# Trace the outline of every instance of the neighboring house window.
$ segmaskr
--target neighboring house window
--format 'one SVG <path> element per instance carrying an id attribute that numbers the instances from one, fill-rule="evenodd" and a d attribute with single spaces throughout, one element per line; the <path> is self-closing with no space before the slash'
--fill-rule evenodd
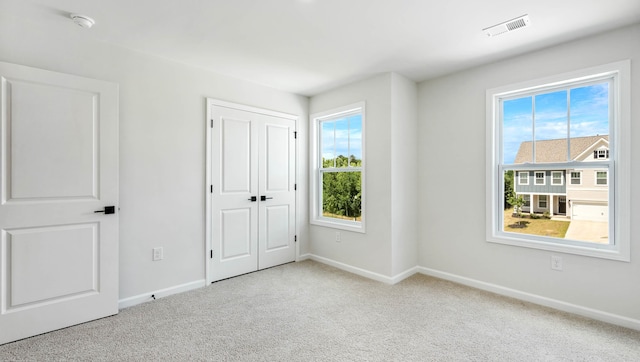
<path id="1" fill-rule="evenodd" d="M 539 195 L 538 198 L 538 208 L 545 209 L 548 207 L 547 201 L 548 203 L 547 195 Z"/>
<path id="2" fill-rule="evenodd" d="M 599 150 L 594 150 L 594 159 L 605 159 L 609 158 L 609 150 L 607 149 L 597 149 Z"/>
<path id="3" fill-rule="evenodd" d="M 580 185 L 581 183 L 581 172 L 577 172 L 573 171 L 575 172 L 571 172 L 571 184 L 574 185 Z"/>
<path id="4" fill-rule="evenodd" d="M 530 207 L 530 195 L 526 194 L 522 196 L 524 201 L 524 202 L 523 206 L 526 207 Z"/>
<path id="5" fill-rule="evenodd" d="M 528 185 L 529 183 L 529 175 L 528 171 L 522 171 L 518 173 L 519 175 L 519 185 Z"/>
<path id="6" fill-rule="evenodd" d="M 553 171 L 552 174 L 552 182 L 551 180 L 552 185 L 563 185 L 563 173 L 560 171 Z"/>
<path id="7" fill-rule="evenodd" d="M 314 176 L 312 178 L 311 223 L 318 225 L 360 232 L 364 232 L 364 138 L 365 109 L 363 102 L 360 103 L 312 115 L 311 120 Z"/>
<path id="8" fill-rule="evenodd" d="M 491 242 L 627 261 L 630 254 L 630 135 L 630 61 L 620 62 L 519 84 L 487 90 L 487 170 L 486 174 L 487 196 L 487 240 Z M 570 173 L 570 185 L 582 185 L 582 171 L 591 169 L 595 174 L 595 183 L 601 187 L 596 194 L 587 189 L 571 197 L 568 206 L 583 220 L 598 222 L 602 229 L 592 234 L 584 233 L 579 237 L 565 238 L 566 230 L 541 230 L 535 227 L 537 219 L 533 219 L 527 224 L 510 225 L 511 219 L 505 217 L 504 210 L 514 206 L 504 203 L 514 199 L 505 196 L 505 192 L 510 192 L 505 176 L 512 172 L 532 172 L 535 186 L 545 185 L 547 172 L 550 178 L 550 185 L 562 185 L 564 181 L 564 170 L 581 169 Z M 538 195 L 538 208 L 550 210 L 554 206 L 549 195 Z M 589 209 L 594 202 L 603 210 L 596 215 Z M 606 223 L 602 223 L 602 215 L 607 215 Z"/>
<path id="9" fill-rule="evenodd" d="M 596 171 L 596 185 L 602 185 L 606 186 L 608 183 L 607 176 L 607 172 L 605 171 Z"/>

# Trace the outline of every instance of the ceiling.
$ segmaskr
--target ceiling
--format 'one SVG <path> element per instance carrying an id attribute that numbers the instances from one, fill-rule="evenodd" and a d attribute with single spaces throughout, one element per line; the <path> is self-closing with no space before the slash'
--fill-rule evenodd
<path id="1" fill-rule="evenodd" d="M 88 31 L 95 39 L 290 92 L 310 96 L 331 88 L 378 73 L 394 71 L 418 82 L 489 62 L 627 25 L 640 22 L 640 0 L 439 0 L 118 0 L 1 0 L 4 11 L 22 12 L 34 11 L 52 26 L 76 26 L 61 20 L 70 13 L 80 13 L 95 18 L 96 25 Z M 532 26 L 491 38 L 486 36 L 481 29 L 528 13 Z"/>

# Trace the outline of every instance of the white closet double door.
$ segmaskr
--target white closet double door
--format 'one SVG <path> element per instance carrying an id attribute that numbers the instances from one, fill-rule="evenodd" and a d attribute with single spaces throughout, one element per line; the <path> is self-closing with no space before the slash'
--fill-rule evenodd
<path id="1" fill-rule="evenodd" d="M 208 101 L 208 113 L 210 121 L 209 150 L 210 190 L 209 221 L 211 243 L 210 258 L 210 281 L 215 281 L 293 261 L 296 255 L 295 241 L 295 156 L 296 150 L 295 131 L 296 121 L 294 117 L 212 100 Z"/>

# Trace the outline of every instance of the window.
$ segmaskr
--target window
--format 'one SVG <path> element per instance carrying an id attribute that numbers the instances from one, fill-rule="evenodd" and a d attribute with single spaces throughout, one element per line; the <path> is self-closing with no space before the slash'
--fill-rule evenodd
<path id="1" fill-rule="evenodd" d="M 580 185 L 581 183 L 581 172 L 577 171 L 573 171 L 575 172 L 571 172 L 571 184 L 574 185 Z"/>
<path id="2" fill-rule="evenodd" d="M 522 171 L 518 173 L 519 175 L 519 185 L 528 185 L 529 183 L 529 173 L 526 171 Z"/>
<path id="3" fill-rule="evenodd" d="M 594 150 L 594 159 L 605 159 L 609 158 L 609 150 L 607 149 L 597 149 L 599 150 Z"/>
<path id="4" fill-rule="evenodd" d="M 629 147 L 630 109 L 630 61 L 623 61 L 611 64 L 551 77 L 488 90 L 487 95 L 487 177 L 487 240 L 491 242 L 620 260 L 629 261 L 630 227 L 629 213 L 630 171 Z M 536 195 L 538 208 L 560 212 L 565 207 L 579 208 L 581 220 L 593 221 L 602 229 L 596 233 L 575 238 L 566 238 L 563 230 L 552 223 L 542 231 L 534 226 L 538 221 L 557 222 L 553 220 L 532 218 L 525 223 L 513 222 L 511 211 L 518 199 L 506 195 L 512 192 L 504 176 L 514 172 L 532 172 L 535 185 L 545 185 L 547 176 L 551 179 L 549 185 L 563 186 L 564 172 L 571 169 L 580 171 L 570 171 L 570 184 L 574 186 L 565 203 L 558 202 L 554 205 L 549 195 Z M 589 169 L 594 172 L 597 191 L 582 183 L 582 172 Z M 597 202 L 598 212 L 592 211 Z M 567 210 L 567 217 L 575 215 Z"/>
<path id="5" fill-rule="evenodd" d="M 528 194 L 524 194 L 526 195 L 522 195 L 524 202 L 523 206 L 526 207 L 530 207 L 530 195 Z"/>
<path id="6" fill-rule="evenodd" d="M 314 172 L 311 183 L 312 195 L 311 208 L 312 224 L 360 232 L 364 232 L 364 203 L 365 199 L 364 186 L 364 123 L 365 119 L 364 102 L 353 105 L 311 115 L 312 143 L 312 160 Z"/>
<path id="7" fill-rule="evenodd" d="M 548 203 L 547 195 L 539 195 L 538 198 L 538 208 L 542 209 L 546 209 L 548 206 L 547 201 Z"/>
<path id="8" fill-rule="evenodd" d="M 605 171 L 596 171 L 596 185 L 602 185 L 606 186 L 608 182 L 607 181 L 607 172 Z"/>

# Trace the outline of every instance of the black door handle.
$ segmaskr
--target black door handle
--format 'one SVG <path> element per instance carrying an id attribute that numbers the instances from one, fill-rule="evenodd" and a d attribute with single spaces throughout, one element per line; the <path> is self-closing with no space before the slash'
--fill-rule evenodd
<path id="1" fill-rule="evenodd" d="M 257 197 L 255 196 L 251 196 L 248 200 L 253 202 L 257 201 Z"/>
<path id="2" fill-rule="evenodd" d="M 95 213 L 113 214 L 115 214 L 115 206 L 105 206 L 103 210 L 99 210 L 93 212 Z"/>
<path id="3" fill-rule="evenodd" d="M 273 197 L 267 197 L 263 195 L 262 197 L 261 195 L 261 201 L 266 201 L 268 199 L 273 199 Z"/>

